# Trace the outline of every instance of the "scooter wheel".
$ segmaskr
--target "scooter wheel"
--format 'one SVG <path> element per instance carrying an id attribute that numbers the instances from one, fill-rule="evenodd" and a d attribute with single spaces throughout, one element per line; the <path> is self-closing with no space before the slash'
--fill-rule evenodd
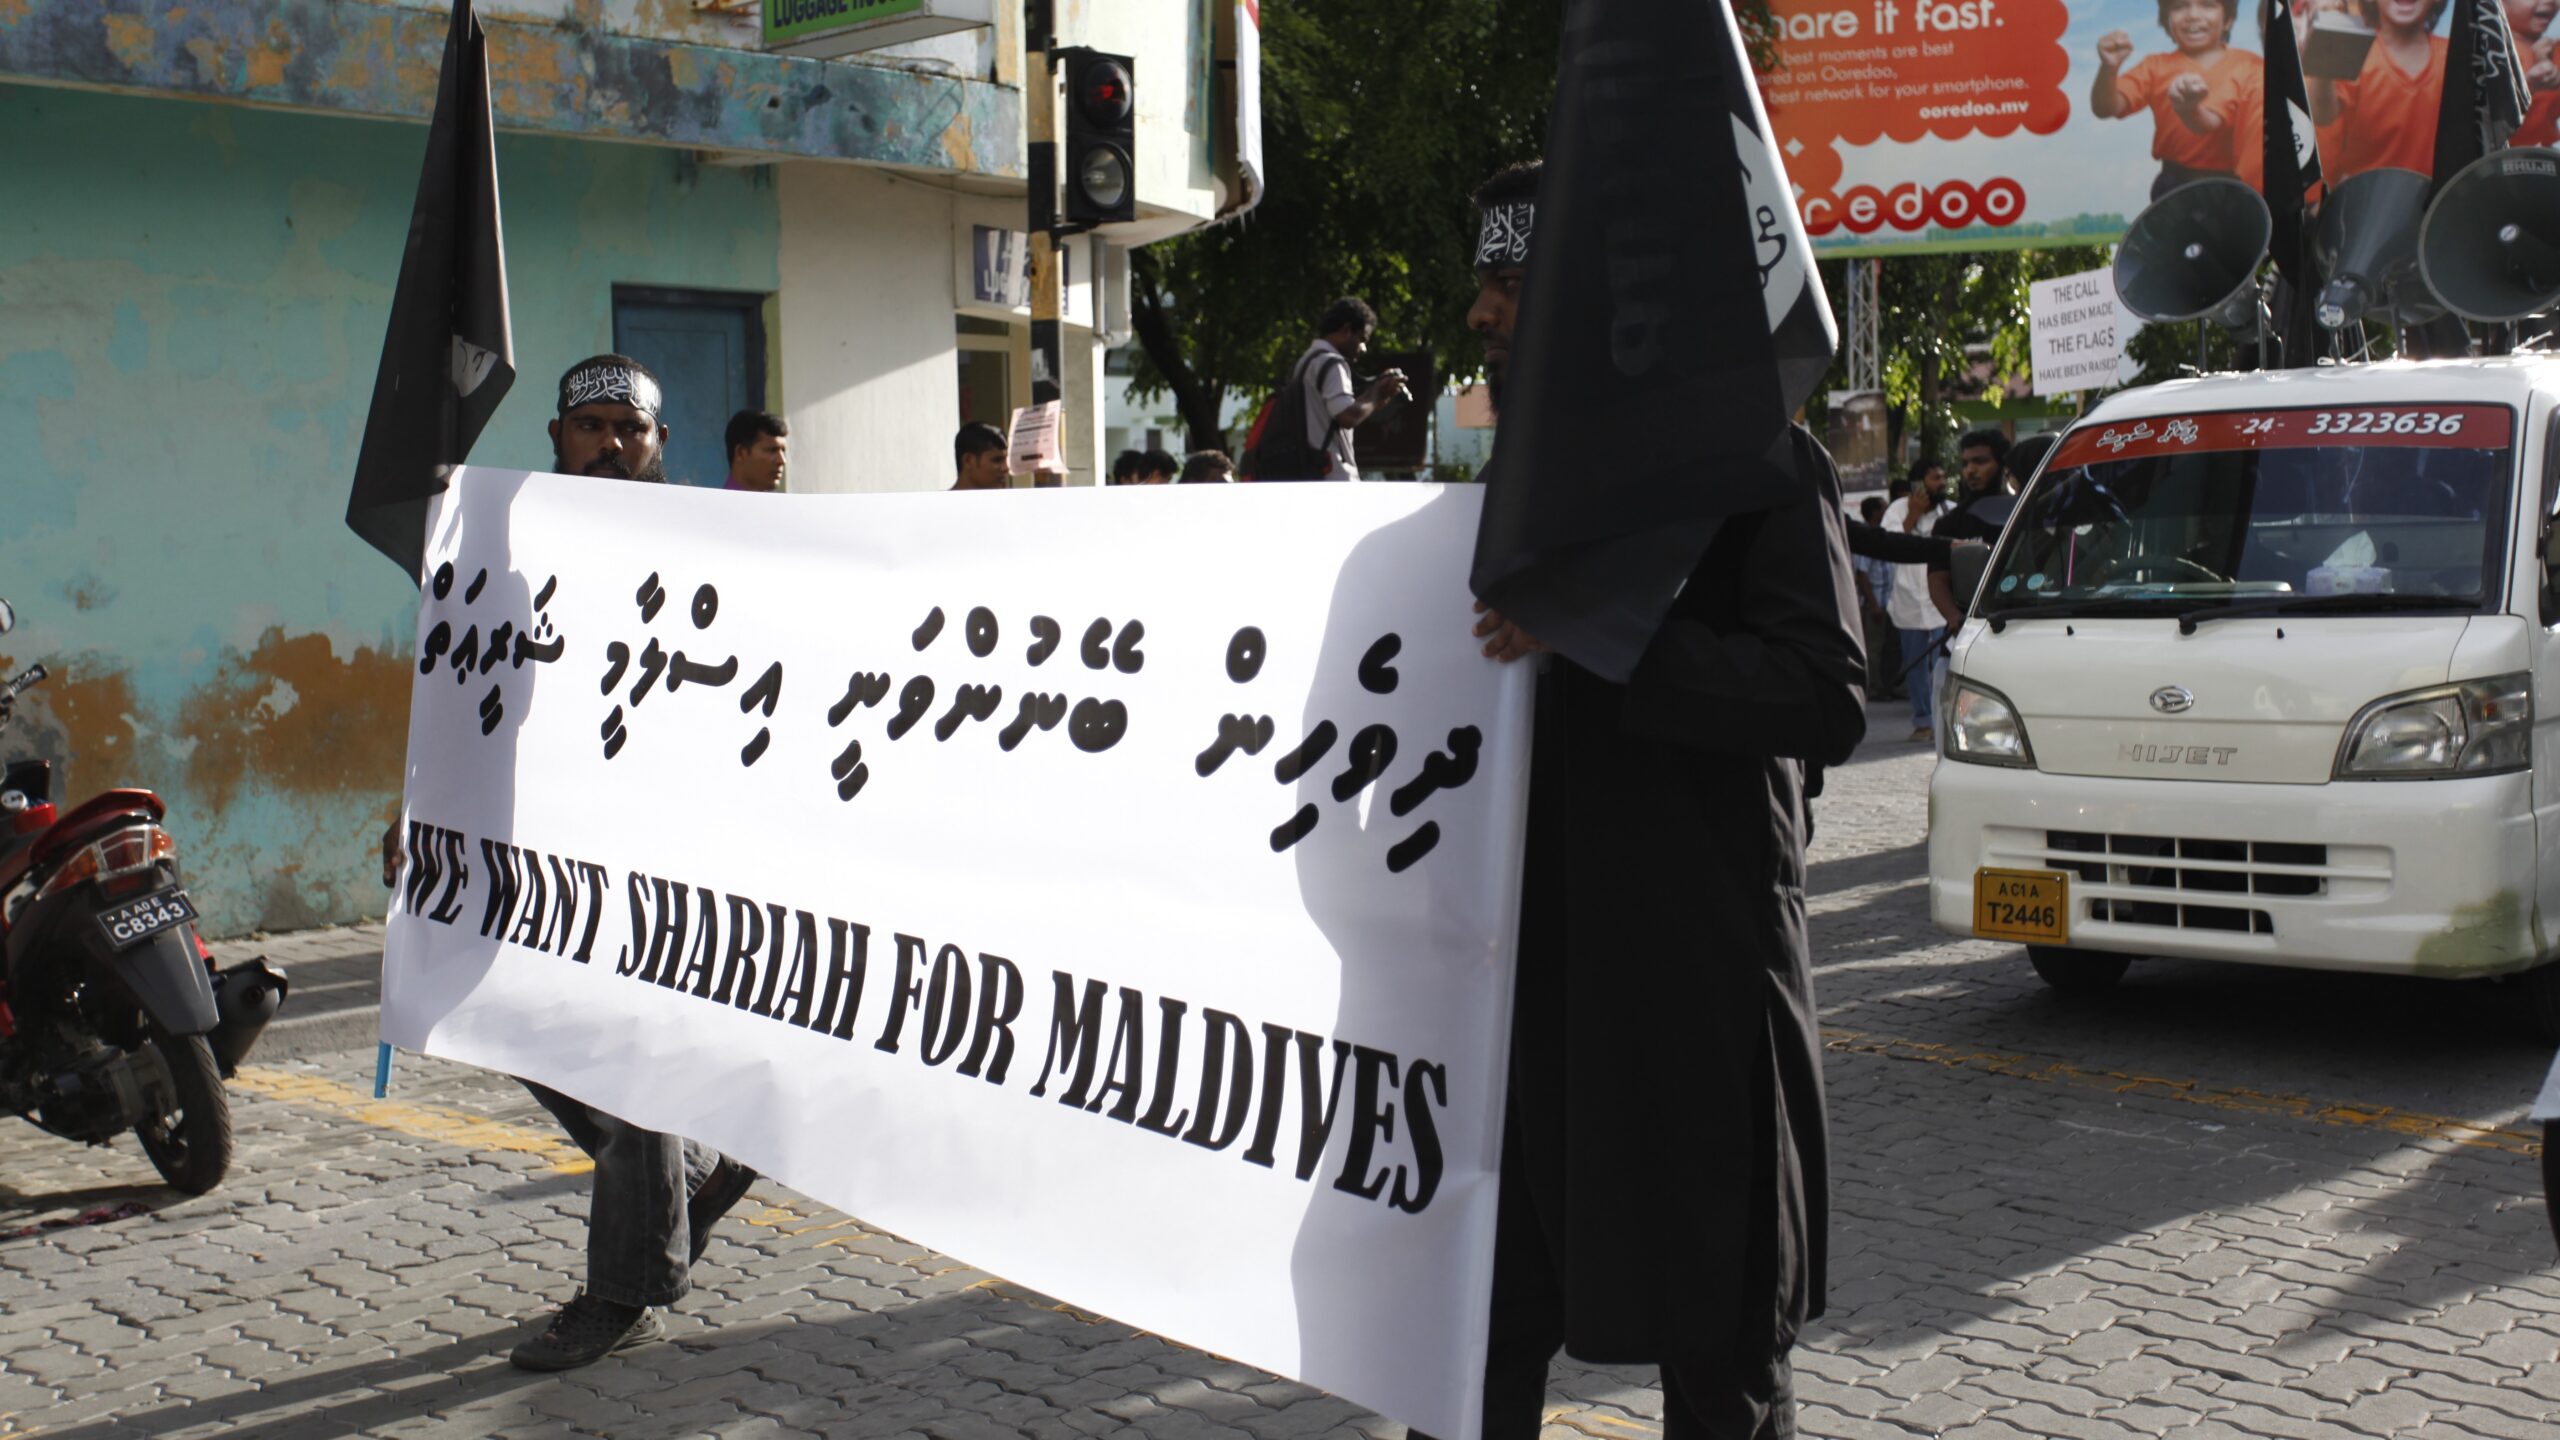
<path id="1" fill-rule="evenodd" d="M 174 1103 L 169 1112 L 144 1120 L 135 1130 L 145 1152 L 167 1184 L 183 1192 L 199 1196 L 214 1189 L 225 1176 L 233 1151 L 232 1123 L 216 1060 L 206 1040 L 200 1036 L 172 1036 L 153 1028 L 148 1042 L 158 1050 L 173 1081 Z"/>

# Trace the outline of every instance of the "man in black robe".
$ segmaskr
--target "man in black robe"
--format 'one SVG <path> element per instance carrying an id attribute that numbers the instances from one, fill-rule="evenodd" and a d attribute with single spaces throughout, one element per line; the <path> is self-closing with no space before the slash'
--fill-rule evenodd
<path id="1" fill-rule="evenodd" d="M 1790 504 L 1726 520 L 1627 684 L 1610 684 L 1483 607 L 1474 631 L 1497 661 L 1541 655 L 1485 1405 L 1486 1440 L 1538 1434 L 1549 1362 L 1559 1347 L 1590 1363 L 1660 1365 L 1668 1439 L 1758 1440 L 1795 1434 L 1790 1347 L 1823 1302 L 1828 1166 L 1817 1020 L 1810 985 L 1805 892 L 1806 768 L 1845 760 L 1864 732 L 1864 663 L 1836 469 L 1801 427 L 1792 436 L 1801 488 Z M 1536 166 L 1498 174 L 1477 197 L 1485 216 L 1471 326 L 1483 338 L 1497 405 L 1535 213 Z"/>

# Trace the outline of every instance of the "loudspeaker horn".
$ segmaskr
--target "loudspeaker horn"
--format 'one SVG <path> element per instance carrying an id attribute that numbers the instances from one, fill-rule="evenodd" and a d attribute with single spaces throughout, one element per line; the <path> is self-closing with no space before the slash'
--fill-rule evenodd
<path id="1" fill-rule="evenodd" d="M 2318 297 L 2317 318 L 2323 327 L 2337 331 L 2375 311 L 2386 311 L 2397 323 L 2421 323 L 2440 317 L 2442 310 L 2419 271 L 2417 249 L 2429 178 L 2415 171 L 2385 167 L 2359 173 L 2332 187 L 2321 206 L 2313 235 L 2314 253 L 2328 281 Z"/>
<path id="2" fill-rule="evenodd" d="M 2124 307 L 2148 322 L 2182 321 L 2212 315 L 2235 328 L 2256 323 L 2256 270 L 2272 235 L 2272 219 L 2266 204 L 2254 189 L 2237 179 L 2218 178 L 2192 182 L 2162 197 L 2139 214 L 2121 240 L 2112 271 Z"/>
<path id="3" fill-rule="evenodd" d="M 2450 310 L 2473 321 L 2504 322 L 2539 314 L 2560 305 L 2560 150 L 2520 147 L 2494 152 L 2458 171 L 2426 213 L 2420 232 L 2417 255 L 2425 282 Z"/>

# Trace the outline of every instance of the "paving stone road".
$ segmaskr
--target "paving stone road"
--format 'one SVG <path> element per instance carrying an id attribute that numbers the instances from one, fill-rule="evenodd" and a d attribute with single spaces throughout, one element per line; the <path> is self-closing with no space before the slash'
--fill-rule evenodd
<path id="1" fill-rule="evenodd" d="M 1832 775 L 1811 877 L 1836 1164 L 1831 1310 L 1798 1351 L 1804 1433 L 1830 1437 L 2539 1437 L 2560 1432 L 2560 1281 L 2523 1114 L 2549 1053 L 2507 1027 L 2496 989 L 2151 962 L 2110 995 L 2069 1002 L 2040 988 L 2015 947 L 1949 939 L 1926 926 L 1920 884 L 1927 756 L 1888 739 Z M 388 1102 L 370 1100 L 368 1049 L 248 1069 L 234 1087 L 241 1159 L 222 1191 L 191 1201 L 158 1187 L 134 1146 L 85 1151 L 11 1122 L 0 1141 L 0 1438 L 305 1437 L 979 1437 L 1400 1435 L 1403 1428 L 1327 1396 L 1077 1311 L 882 1233 L 767 1181 L 721 1230 L 661 1345 L 560 1377 L 527 1376 L 504 1363 L 523 1321 L 571 1294 L 581 1269 L 586 1184 L 580 1157 L 511 1081 L 410 1057 Z M 1649 1373 L 1558 1366 L 1546 1435 L 1614 1440 L 1660 1433 Z"/>

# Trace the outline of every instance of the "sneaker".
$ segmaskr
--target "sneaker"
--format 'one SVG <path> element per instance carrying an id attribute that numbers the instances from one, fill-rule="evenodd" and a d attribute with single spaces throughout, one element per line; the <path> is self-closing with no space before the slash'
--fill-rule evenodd
<path id="1" fill-rule="evenodd" d="M 582 1291 L 555 1314 L 544 1332 L 517 1345 L 509 1359 L 519 1369 L 544 1372 L 562 1371 L 582 1367 L 615 1352 L 664 1338 L 664 1325 L 652 1309 L 613 1302 Z"/>
<path id="2" fill-rule="evenodd" d="M 690 1259 L 697 1262 L 705 1252 L 712 1230 L 720 1219 L 741 1199 L 758 1176 L 754 1170 L 724 1155 L 689 1200 L 687 1208 L 690 1237 Z"/>
<path id="3" fill-rule="evenodd" d="M 1915 743 L 1925 743 L 1934 740 L 1934 732 L 1932 728 L 1922 727 L 1913 730 L 1909 739 Z"/>

